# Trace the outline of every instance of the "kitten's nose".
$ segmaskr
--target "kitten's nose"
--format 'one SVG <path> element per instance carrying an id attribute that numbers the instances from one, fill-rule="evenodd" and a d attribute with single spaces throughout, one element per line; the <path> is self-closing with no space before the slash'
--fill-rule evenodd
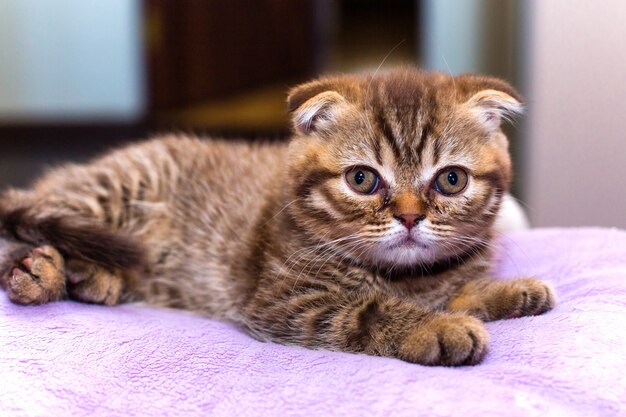
<path id="1" fill-rule="evenodd" d="M 393 217 L 403 223 L 408 230 L 412 229 L 414 225 L 425 219 L 426 216 L 424 214 L 408 213 L 402 213 L 400 214 L 394 214 Z"/>

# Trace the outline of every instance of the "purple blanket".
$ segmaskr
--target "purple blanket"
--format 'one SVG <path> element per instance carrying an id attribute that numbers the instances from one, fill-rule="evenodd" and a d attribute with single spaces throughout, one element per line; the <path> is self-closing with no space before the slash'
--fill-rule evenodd
<path id="1" fill-rule="evenodd" d="M 543 316 L 488 323 L 491 339 L 490 351 L 482 365 L 458 368 L 425 367 L 379 357 L 301 349 L 257 342 L 232 326 L 182 312 L 127 305 L 111 308 L 62 302 L 36 307 L 21 307 L 10 304 L 3 292 L 0 296 L 0 416 L 133 416 L 156 415 L 181 416 L 284 416 L 295 415 L 369 416 L 611 416 L 626 415 L 626 231 L 603 229 L 548 229 L 523 232 L 502 239 L 498 275 L 505 278 L 521 274 L 537 275 L 554 284 L 559 300 L 556 309 Z"/>

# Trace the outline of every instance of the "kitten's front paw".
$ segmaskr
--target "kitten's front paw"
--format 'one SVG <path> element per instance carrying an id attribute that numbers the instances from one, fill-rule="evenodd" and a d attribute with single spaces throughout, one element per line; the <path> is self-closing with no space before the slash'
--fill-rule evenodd
<path id="1" fill-rule="evenodd" d="M 555 304 L 555 297 L 553 289 L 547 284 L 542 281 L 531 278 L 521 278 L 510 281 L 501 283 L 501 287 L 497 289 L 494 295 L 487 304 L 492 319 L 503 319 L 539 315 L 551 310 Z"/>
<path id="2" fill-rule="evenodd" d="M 442 365 L 447 366 L 470 365 L 479 363 L 486 353 L 489 336 L 481 321 L 465 315 L 445 315 L 441 314 L 412 329 L 400 345 L 400 354 L 402 359 L 411 362 L 427 365 Z"/>
<path id="3" fill-rule="evenodd" d="M 51 301 L 58 300 L 63 297 L 65 290 L 64 260 L 60 253 L 51 246 L 42 246 L 32 250 L 28 256 L 18 261 L 16 265 L 7 272 L 8 276 L 4 277 L 7 292 L 10 299 L 14 302 L 20 304 L 42 304 Z"/>

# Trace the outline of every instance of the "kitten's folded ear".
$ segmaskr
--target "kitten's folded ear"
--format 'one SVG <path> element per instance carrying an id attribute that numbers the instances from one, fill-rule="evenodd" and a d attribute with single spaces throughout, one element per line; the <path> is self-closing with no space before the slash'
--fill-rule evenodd
<path id="1" fill-rule="evenodd" d="M 512 120 L 515 116 L 522 113 L 524 108 L 522 96 L 512 87 L 507 83 L 497 78 L 476 76 L 472 75 L 463 75 L 456 78 L 457 88 L 461 89 L 467 99 L 464 104 L 479 120 L 488 130 L 494 130 L 499 128 L 503 120 L 508 121 Z"/>
<path id="2" fill-rule="evenodd" d="M 348 103 L 346 99 L 334 89 L 332 83 L 321 80 L 304 84 L 291 90 L 287 100 L 288 106 L 288 111 L 292 113 L 292 119 L 296 132 L 303 134 L 310 134 L 314 132 L 323 132 L 331 127 L 334 123 L 338 114 Z"/>

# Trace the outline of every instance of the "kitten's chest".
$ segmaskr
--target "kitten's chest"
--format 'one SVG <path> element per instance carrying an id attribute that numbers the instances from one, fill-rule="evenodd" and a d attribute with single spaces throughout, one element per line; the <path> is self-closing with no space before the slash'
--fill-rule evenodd
<path id="1" fill-rule="evenodd" d="M 430 309 L 443 309 L 450 299 L 468 279 L 463 267 L 458 270 L 450 271 L 432 276 L 419 274 L 412 275 L 393 280 L 377 271 L 357 265 L 344 264 L 340 266 L 333 266 L 332 268 L 322 267 L 324 273 L 316 275 L 320 279 L 331 281 L 335 284 L 338 291 L 351 292 L 378 293 L 409 300 L 414 303 Z"/>
<path id="2" fill-rule="evenodd" d="M 414 303 L 430 309 L 443 309 L 452 297 L 463 284 L 463 278 L 455 274 L 444 274 L 433 276 L 414 275 L 400 281 L 391 281 L 381 276 L 375 281 L 376 291 L 378 291 L 392 296 L 409 300 Z"/>
<path id="3" fill-rule="evenodd" d="M 433 274 L 425 273 L 429 269 L 416 267 L 411 271 L 391 274 L 358 263 L 342 254 L 330 254 L 326 251 L 304 248 L 291 249 L 278 252 L 282 255 L 274 257 L 270 263 L 273 267 L 269 269 L 272 278 L 271 283 L 281 288 L 286 288 L 290 294 L 296 290 L 303 293 L 322 290 L 347 294 L 367 294 L 378 293 L 407 300 L 429 309 L 443 309 L 451 299 L 467 281 L 481 276 L 482 263 L 473 258 L 467 263 L 453 264 Z M 277 280 L 277 276 L 283 277 Z"/>

